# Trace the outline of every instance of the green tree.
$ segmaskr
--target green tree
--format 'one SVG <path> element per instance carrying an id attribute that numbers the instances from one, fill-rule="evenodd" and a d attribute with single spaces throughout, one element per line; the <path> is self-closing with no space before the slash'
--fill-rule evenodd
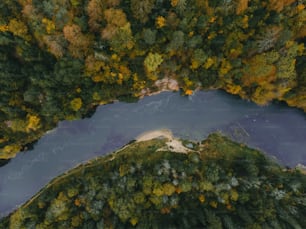
<path id="1" fill-rule="evenodd" d="M 184 45 L 185 41 L 185 34 L 181 31 L 177 31 L 173 32 L 170 42 L 167 47 L 167 51 L 173 50 L 177 50 L 181 49 Z"/>
<path id="2" fill-rule="evenodd" d="M 148 29 L 144 29 L 143 32 L 143 38 L 146 43 L 147 44 L 149 45 L 153 45 L 156 41 L 156 37 L 157 31 L 155 30 L 151 30 L 149 27 Z"/>
<path id="3" fill-rule="evenodd" d="M 137 19 L 142 23 L 146 23 L 147 22 L 149 18 L 148 16 L 151 12 L 154 6 L 154 0 L 145 0 L 141 1 L 135 0 L 131 0 L 130 3 L 131 10 L 133 14 L 133 16 Z"/>
<path id="4" fill-rule="evenodd" d="M 125 51 L 127 50 L 131 50 L 134 46 L 135 43 L 133 35 L 130 27 L 130 23 L 126 23 L 126 24 L 118 29 L 115 34 L 110 41 L 110 44 L 113 50 L 116 52 L 120 54 Z"/>

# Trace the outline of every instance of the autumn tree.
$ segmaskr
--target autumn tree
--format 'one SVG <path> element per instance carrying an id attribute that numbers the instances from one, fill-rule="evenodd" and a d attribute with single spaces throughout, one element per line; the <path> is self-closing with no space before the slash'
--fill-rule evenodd
<path id="1" fill-rule="evenodd" d="M 90 43 L 90 39 L 85 35 L 82 32 L 80 26 L 79 26 L 75 24 L 70 24 L 72 25 L 66 25 L 63 30 L 64 36 L 66 40 L 70 43 L 69 47 L 68 47 L 71 54 L 73 56 L 78 58 L 84 56 L 88 51 Z"/>
<path id="2" fill-rule="evenodd" d="M 32 114 L 28 114 L 27 117 L 28 123 L 27 121 L 27 126 L 26 128 L 27 132 L 32 131 L 34 131 L 41 127 L 41 123 L 40 118 L 36 115 Z"/>
<path id="3" fill-rule="evenodd" d="M 255 83 L 258 85 L 263 85 L 270 82 L 274 81 L 276 78 L 276 66 L 271 63 L 267 62 L 266 56 L 263 54 L 259 55 L 257 55 L 252 58 L 248 60 L 246 60 L 246 64 L 243 71 L 244 72 L 244 76 L 242 78 L 242 84 L 246 86 L 250 86 Z"/>
<path id="4" fill-rule="evenodd" d="M 105 0 L 106 5 L 109 7 L 114 7 L 119 5 L 121 1 L 122 0 Z"/>
<path id="5" fill-rule="evenodd" d="M 296 1 L 294 0 L 269 0 L 269 6 L 268 4 L 269 9 L 274 10 L 278 12 L 282 11 L 284 8 L 285 7 L 293 3 L 294 2 Z"/>
<path id="6" fill-rule="evenodd" d="M 77 98 L 73 99 L 70 103 L 71 109 L 75 111 L 78 111 L 82 106 L 82 99 L 80 98 Z"/>
<path id="7" fill-rule="evenodd" d="M 22 149 L 22 146 L 17 144 L 11 144 L 7 145 L 3 148 L 1 149 L 0 147 L 0 159 L 9 159 L 15 157 L 18 152 Z"/>
<path id="8" fill-rule="evenodd" d="M 238 15 L 243 13 L 248 7 L 248 1 L 250 0 L 238 0 L 236 10 L 236 14 Z"/>
<path id="9" fill-rule="evenodd" d="M 36 12 L 35 12 L 36 10 L 31 2 L 28 3 L 23 5 L 23 7 L 22 11 L 21 11 L 24 16 L 28 18 L 34 17 L 34 16 Z"/>
<path id="10" fill-rule="evenodd" d="M 124 26 L 127 22 L 126 14 L 122 11 L 124 10 L 111 8 L 104 11 L 104 17 L 107 22 L 107 26 L 103 29 L 101 35 L 103 39 L 110 40 L 116 33 L 119 28 Z"/>
<path id="11" fill-rule="evenodd" d="M 56 58 L 60 58 L 63 57 L 65 51 L 64 44 L 64 37 L 63 37 L 60 35 L 46 35 L 42 37 L 44 42 L 47 46 L 49 52 L 53 54 Z"/>
<path id="12" fill-rule="evenodd" d="M 42 22 L 45 26 L 45 27 L 47 34 L 50 34 L 55 31 L 56 27 L 53 21 L 46 18 L 44 18 L 43 17 Z"/>
<path id="13" fill-rule="evenodd" d="M 8 26 L 8 30 L 14 34 L 16 36 L 18 36 L 24 38 L 25 40 L 29 40 L 30 38 L 30 36 L 28 34 L 28 29 L 26 25 L 23 21 L 15 19 L 11 19 L 9 22 Z"/>
<path id="14" fill-rule="evenodd" d="M 91 31 L 98 32 L 101 26 L 101 22 L 103 18 L 103 9 L 102 2 L 98 0 L 90 0 L 88 3 L 87 7 L 87 11 L 89 18 L 88 23 L 91 30 Z"/>
<path id="15" fill-rule="evenodd" d="M 159 28 L 163 28 L 166 24 L 166 20 L 165 17 L 161 16 L 158 16 L 155 21 L 155 24 L 156 28 L 161 29 Z"/>
<path id="16" fill-rule="evenodd" d="M 81 33 L 81 29 L 78 25 L 74 24 L 70 25 L 66 25 L 63 30 L 64 36 L 71 44 L 78 45 L 80 41 L 78 40 L 80 39 L 78 39 Z"/>

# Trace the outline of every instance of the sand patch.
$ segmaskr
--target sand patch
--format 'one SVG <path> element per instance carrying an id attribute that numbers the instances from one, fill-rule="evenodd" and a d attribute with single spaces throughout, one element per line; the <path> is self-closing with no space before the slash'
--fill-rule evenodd
<path id="1" fill-rule="evenodd" d="M 157 151 L 166 150 L 179 153 L 187 153 L 193 151 L 185 147 L 179 139 L 172 139 L 167 142 L 166 143 L 167 147 L 163 147 Z"/>
<path id="2" fill-rule="evenodd" d="M 136 138 L 136 142 L 146 141 L 151 140 L 155 138 L 165 138 L 169 140 L 166 142 L 166 146 L 159 149 L 157 150 L 160 151 L 164 151 L 164 150 L 181 153 L 187 153 L 194 150 L 191 150 L 185 147 L 179 139 L 174 138 L 172 133 L 171 131 L 166 129 L 161 129 L 163 130 L 157 130 L 146 132 L 142 134 Z"/>
<path id="3" fill-rule="evenodd" d="M 166 129 L 160 129 L 162 130 L 157 130 L 145 132 L 137 137 L 136 138 L 136 142 L 147 141 L 156 138 L 162 138 L 173 139 L 173 135 L 171 131 Z"/>

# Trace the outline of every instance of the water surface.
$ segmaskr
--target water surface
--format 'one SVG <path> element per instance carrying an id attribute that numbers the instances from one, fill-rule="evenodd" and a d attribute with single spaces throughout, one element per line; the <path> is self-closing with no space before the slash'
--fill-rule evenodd
<path id="1" fill-rule="evenodd" d="M 7 214 L 32 196 L 53 178 L 83 162 L 97 156 L 111 152 L 123 146 L 145 131 L 164 128 L 170 129 L 176 137 L 198 140 L 203 140 L 210 132 L 221 131 L 234 139 L 264 151 L 284 165 L 295 166 L 299 163 L 306 164 L 306 122 L 305 115 L 299 110 L 280 105 L 273 105 L 261 107 L 220 91 L 209 91 L 207 92 L 198 92 L 194 95 L 189 97 L 182 97 L 178 93 L 166 92 L 153 96 L 145 98 L 136 103 L 127 103 L 119 102 L 98 107 L 96 113 L 90 118 L 74 121 L 66 121 L 60 122 L 57 128 L 44 136 L 37 143 L 32 151 L 26 151 L 19 154 L 8 164 L 0 168 L 0 217 Z"/>

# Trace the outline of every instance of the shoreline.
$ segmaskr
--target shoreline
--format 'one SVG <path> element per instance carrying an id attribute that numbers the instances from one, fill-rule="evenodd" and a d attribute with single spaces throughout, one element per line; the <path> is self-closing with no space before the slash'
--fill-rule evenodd
<path id="1" fill-rule="evenodd" d="M 155 138 L 161 138 L 159 137 L 165 138 L 169 140 L 173 140 L 174 138 L 173 134 L 172 133 L 169 129 L 159 129 L 157 130 L 147 131 L 141 134 L 135 138 L 136 142 L 139 142 L 151 140 Z"/>

